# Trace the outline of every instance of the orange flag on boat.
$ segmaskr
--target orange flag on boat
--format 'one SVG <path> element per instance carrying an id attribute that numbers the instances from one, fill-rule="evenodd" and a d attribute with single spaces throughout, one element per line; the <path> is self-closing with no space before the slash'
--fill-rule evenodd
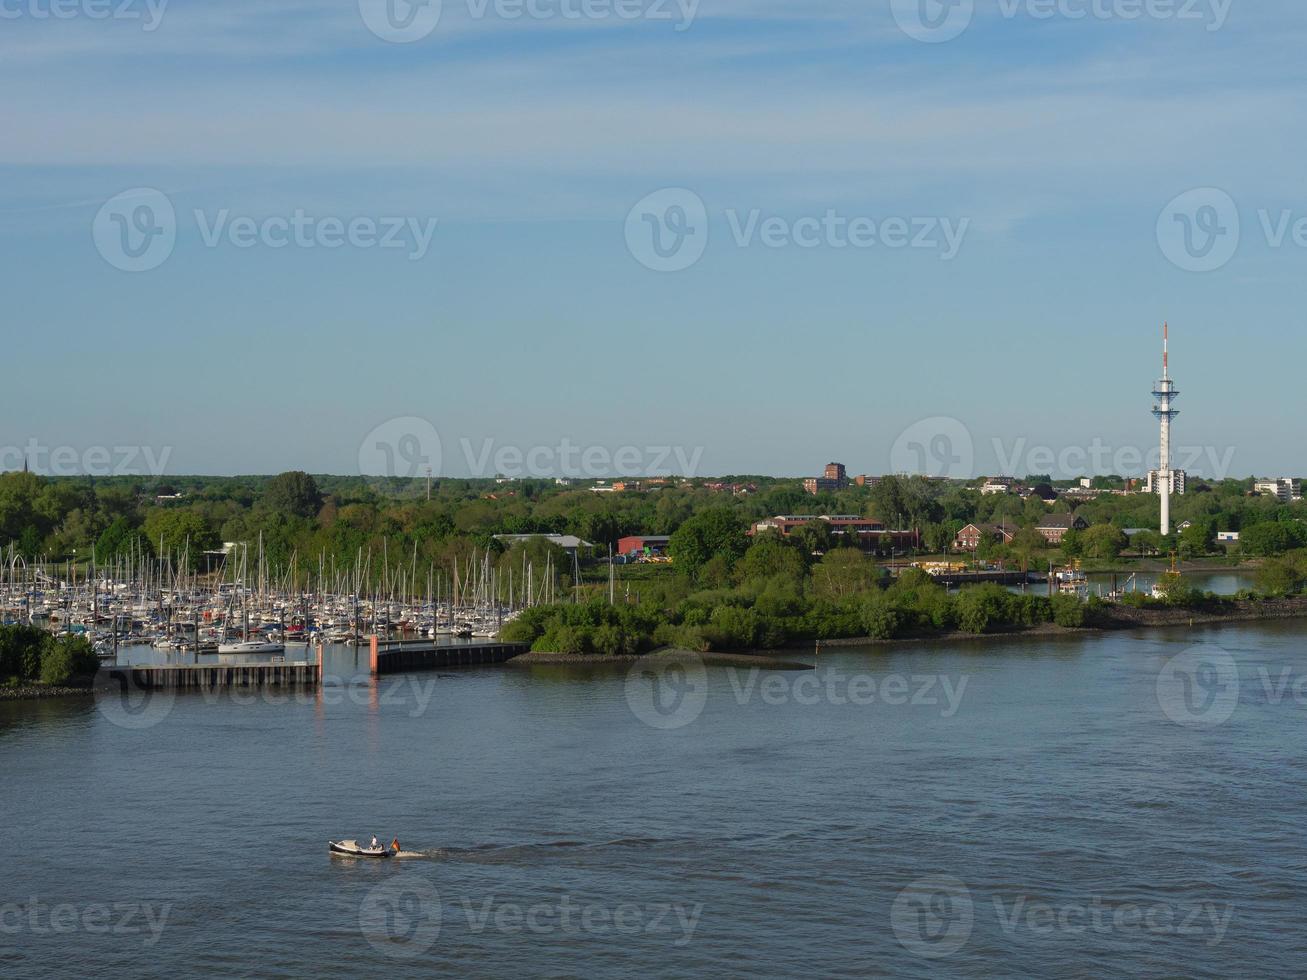
<path id="1" fill-rule="evenodd" d="M 391 848 L 394 852 L 399 852 L 401 849 L 400 845 L 397 838 L 392 841 Z"/>

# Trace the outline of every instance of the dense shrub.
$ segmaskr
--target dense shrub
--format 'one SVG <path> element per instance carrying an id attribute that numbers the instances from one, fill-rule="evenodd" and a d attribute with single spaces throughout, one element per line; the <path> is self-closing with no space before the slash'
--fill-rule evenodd
<path id="1" fill-rule="evenodd" d="M 890 639 L 898 635 L 902 623 L 899 611 L 887 595 L 880 592 L 875 592 L 868 595 L 863 601 L 861 608 L 861 622 L 868 636 L 878 639 Z"/>
<path id="2" fill-rule="evenodd" d="M 1051 608 L 1052 620 L 1056 625 L 1066 628 L 1080 628 L 1085 625 L 1087 609 L 1085 604 L 1077 596 L 1067 595 L 1056 595 L 1049 600 Z"/>
<path id="3" fill-rule="evenodd" d="M 28 682 L 37 680 L 54 685 L 65 684 L 76 677 L 84 677 L 94 674 L 98 666 L 98 660 L 90 643 L 82 637 L 64 636 L 56 639 L 38 628 L 25 626 L 0 627 L 0 681 Z"/>

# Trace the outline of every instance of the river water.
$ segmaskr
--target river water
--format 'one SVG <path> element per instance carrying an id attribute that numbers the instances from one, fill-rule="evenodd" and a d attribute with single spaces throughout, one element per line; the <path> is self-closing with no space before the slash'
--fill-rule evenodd
<path id="1" fill-rule="evenodd" d="M 764 674 L 709 665 L 499 667 L 366 679 L 353 650 L 332 649 L 324 691 L 299 695 L 157 695 L 146 704 L 112 699 L 0 704 L 0 815 L 9 840 L 0 878 L 0 975 L 11 978 L 58 976 L 629 976 L 1247 976 L 1300 974 L 1306 951 L 1307 849 L 1300 827 L 1307 808 L 1307 672 L 1301 624 L 1219 629 L 824 652 L 814 672 Z M 327 839 L 377 835 L 407 856 L 372 863 L 328 856 Z"/>

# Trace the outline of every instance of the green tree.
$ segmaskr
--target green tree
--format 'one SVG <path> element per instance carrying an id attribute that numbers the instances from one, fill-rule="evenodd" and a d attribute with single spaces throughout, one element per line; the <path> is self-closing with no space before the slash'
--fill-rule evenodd
<path id="1" fill-rule="evenodd" d="M 869 637 L 884 640 L 896 637 L 902 625 L 902 617 L 890 597 L 878 591 L 868 594 L 862 601 L 860 612 L 862 625 Z"/>
<path id="2" fill-rule="evenodd" d="M 1081 554 L 1098 560 L 1118 558 L 1128 544 L 1128 539 L 1122 530 L 1110 524 L 1099 524 L 1086 529 L 1081 535 Z"/>
<path id="3" fill-rule="evenodd" d="M 963 589 L 956 599 L 956 610 L 959 628 L 968 633 L 981 634 L 987 632 L 992 625 L 1001 625 L 1004 621 L 1004 614 L 1008 593 L 1002 587 L 992 583 L 986 584 Z"/>
<path id="4" fill-rule="evenodd" d="M 744 523 L 731 508 L 715 507 L 700 512 L 685 522 L 670 537 L 669 552 L 677 569 L 692 577 L 697 577 L 713 559 L 720 559 L 727 573 L 745 552 L 747 545 Z"/>
<path id="5" fill-rule="evenodd" d="M 264 507 L 275 513 L 305 518 L 315 517 L 322 507 L 323 497 L 314 478 L 303 471 L 291 471 L 280 474 L 272 479 L 265 490 L 261 501 Z"/>
<path id="6" fill-rule="evenodd" d="M 817 596 L 837 601 L 860 595 L 875 589 L 885 578 L 885 570 L 856 548 L 838 548 L 827 553 L 822 560 L 812 567 L 812 589 Z"/>
<path id="7" fill-rule="evenodd" d="M 46 644 L 41 660 L 41 679 L 44 684 L 55 686 L 62 685 L 77 677 L 86 677 L 94 674 L 98 666 L 98 660 L 90 643 L 84 637 L 65 636 Z"/>

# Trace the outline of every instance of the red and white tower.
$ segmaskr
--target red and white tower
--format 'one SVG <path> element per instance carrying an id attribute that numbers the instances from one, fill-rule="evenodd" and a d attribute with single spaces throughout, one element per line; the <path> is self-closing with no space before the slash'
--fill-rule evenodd
<path id="1" fill-rule="evenodd" d="M 1164 323 L 1163 350 L 1163 375 L 1152 394 L 1159 400 L 1152 413 L 1160 420 L 1160 452 L 1159 473 L 1161 508 L 1161 532 L 1163 536 L 1170 536 L 1170 500 L 1173 489 L 1173 475 L 1171 467 L 1171 422 L 1180 414 L 1171 405 L 1179 393 L 1169 375 L 1169 325 Z"/>

